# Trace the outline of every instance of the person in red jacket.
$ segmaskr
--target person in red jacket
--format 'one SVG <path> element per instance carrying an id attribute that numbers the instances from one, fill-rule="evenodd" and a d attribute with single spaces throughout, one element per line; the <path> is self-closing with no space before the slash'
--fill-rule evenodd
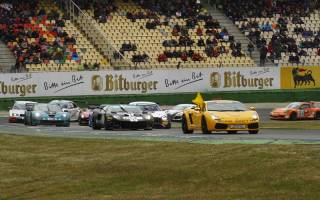
<path id="1" fill-rule="evenodd" d="M 168 60 L 167 56 L 163 53 L 159 55 L 158 58 L 158 62 L 166 62 Z"/>
<path id="2" fill-rule="evenodd" d="M 180 57 L 183 62 L 184 60 L 184 62 L 188 60 L 187 52 L 183 51 L 185 52 L 182 52 Z"/>
<path id="3" fill-rule="evenodd" d="M 195 61 L 199 61 L 203 60 L 203 57 L 198 53 L 194 53 L 192 56 L 192 60 Z"/>
<path id="4" fill-rule="evenodd" d="M 201 27 L 199 26 L 196 31 L 197 36 L 202 36 L 203 35 L 203 31 Z"/>

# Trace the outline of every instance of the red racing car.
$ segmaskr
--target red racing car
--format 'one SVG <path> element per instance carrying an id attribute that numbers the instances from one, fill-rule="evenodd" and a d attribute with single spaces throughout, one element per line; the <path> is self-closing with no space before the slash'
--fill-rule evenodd
<path id="1" fill-rule="evenodd" d="M 78 121 L 79 125 L 90 125 L 90 115 L 92 114 L 93 110 L 99 107 L 98 105 L 89 105 L 88 108 L 87 108 L 80 110 L 79 118 Z"/>
<path id="2" fill-rule="evenodd" d="M 284 120 L 292 120 L 311 119 L 320 120 L 320 103 L 318 102 L 293 102 L 288 105 L 284 108 L 277 108 L 273 110 L 270 114 L 270 118 L 272 119 L 279 120 L 283 119 Z"/>

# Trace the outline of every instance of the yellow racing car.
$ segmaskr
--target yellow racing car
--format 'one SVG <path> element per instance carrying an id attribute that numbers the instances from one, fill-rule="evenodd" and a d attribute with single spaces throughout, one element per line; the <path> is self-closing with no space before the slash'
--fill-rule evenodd
<path id="1" fill-rule="evenodd" d="M 184 110 L 182 118 L 182 129 L 184 134 L 192 134 L 196 130 L 202 130 L 202 134 L 208 134 L 214 131 L 225 131 L 229 133 L 235 134 L 239 131 L 247 131 L 251 134 L 257 134 L 259 131 L 259 117 L 257 113 L 253 107 L 249 109 L 243 104 L 241 102 L 228 100 L 214 100 L 212 101 L 199 101 L 192 101 L 198 105 L 198 106 L 194 108 Z"/>

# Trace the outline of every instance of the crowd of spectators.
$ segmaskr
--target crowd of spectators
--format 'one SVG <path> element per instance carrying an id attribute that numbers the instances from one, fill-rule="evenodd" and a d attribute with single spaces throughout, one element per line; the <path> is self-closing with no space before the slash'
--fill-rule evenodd
<path id="1" fill-rule="evenodd" d="M 107 0 L 105 1 L 97 1 L 92 3 L 94 11 L 94 18 L 100 22 L 101 23 L 106 23 L 108 18 L 113 11 L 114 13 L 117 9 L 117 7 L 115 5 L 113 0 Z"/>
<path id="2" fill-rule="evenodd" d="M 146 9 L 145 13 L 141 12 L 135 14 L 131 13 L 127 13 L 127 17 L 133 21 L 137 19 L 150 19 L 147 21 L 146 28 L 153 29 L 160 25 L 166 25 L 172 27 L 171 35 L 178 37 L 169 39 L 163 41 L 162 45 L 165 47 L 190 47 L 192 50 L 192 46 L 196 45 L 205 48 L 204 53 L 210 57 L 218 56 L 224 53 L 230 52 L 222 45 L 218 46 L 218 42 L 234 42 L 233 36 L 229 34 L 225 28 L 221 27 L 220 23 L 205 11 L 203 9 L 199 0 L 171 1 L 149 0 L 150 1 L 142 0 L 133 0 L 137 4 Z M 158 56 L 158 62 L 165 62 L 172 58 L 179 58 L 183 61 L 187 61 L 189 59 L 196 61 L 204 60 L 199 51 L 199 53 L 190 54 L 190 52 L 180 51 L 166 51 Z M 184 19 L 185 25 L 177 23 L 173 25 L 167 22 L 172 18 Z M 232 49 L 231 55 L 237 57 L 242 56 L 241 47 Z M 198 38 L 195 42 L 189 35 L 189 31 L 195 31 Z M 159 20 L 155 15 L 160 15 L 165 16 L 164 20 Z M 200 21 L 204 22 L 204 26 L 200 26 Z M 206 41 L 202 37 L 207 37 Z"/>
<path id="3" fill-rule="evenodd" d="M 138 54 L 135 53 L 132 57 L 131 61 L 137 65 L 137 64 L 142 62 L 145 63 L 149 61 L 149 57 L 145 52 L 141 54 L 140 53 Z"/>
<path id="4" fill-rule="evenodd" d="M 90 1 L 84 0 L 73 0 L 77 6 L 78 5 L 82 10 L 88 10 L 93 9 L 94 19 L 101 23 L 106 23 L 111 15 L 111 13 L 116 12 L 118 8 L 117 7 L 114 0 L 94 0 Z"/>
<path id="5" fill-rule="evenodd" d="M 139 12 L 135 13 L 129 12 L 126 13 L 126 17 L 132 21 L 132 22 L 136 22 L 136 20 L 147 19 L 152 19 L 156 20 L 158 18 L 155 13 L 150 11 L 145 11 L 147 12 Z"/>
<path id="6" fill-rule="evenodd" d="M 306 48 L 320 48 L 320 30 L 312 30 L 301 25 L 306 23 L 302 19 L 302 17 L 309 17 L 313 9 L 319 9 L 319 2 L 311 7 L 309 1 L 291 0 L 275 1 L 268 0 L 264 1 L 242 0 L 225 0 L 223 6 L 223 10 L 228 17 L 239 24 L 240 31 L 247 33 L 248 38 L 256 44 L 258 48 L 262 48 L 260 51 L 260 57 L 261 59 L 268 55 L 268 58 L 272 60 L 280 60 L 284 54 L 289 56 L 288 62 L 300 64 L 300 56 L 309 56 L 305 49 Z M 265 32 L 271 32 L 272 36 L 270 40 L 263 37 Z M 272 20 L 268 21 L 263 20 L 259 20 L 259 18 L 276 18 L 276 21 Z M 301 36 L 302 40 L 297 41 L 293 36 L 294 35 Z M 288 28 L 288 23 L 294 26 L 293 31 Z"/>
<path id="7" fill-rule="evenodd" d="M 122 56 L 126 55 L 125 54 L 125 52 L 134 51 L 138 50 L 137 49 L 137 48 L 136 44 L 130 42 L 130 41 L 128 42 L 124 42 L 121 46 L 120 50 L 119 51 L 115 51 L 113 55 L 115 59 L 122 59 Z"/>
<path id="8" fill-rule="evenodd" d="M 151 0 L 134 0 L 132 1 L 136 3 L 139 5 L 143 8 L 149 10 L 153 13 L 157 13 L 160 15 L 164 15 L 168 17 L 175 16 L 179 18 L 188 18 L 195 17 L 202 7 L 199 0 L 183 0 L 171 1 Z"/>
<path id="9" fill-rule="evenodd" d="M 76 62 L 80 62 L 79 56 L 74 46 L 76 43 L 74 36 L 69 36 L 63 29 L 64 25 L 64 19 L 55 8 L 48 11 L 41 9 L 37 12 L 36 11 L 38 7 L 38 1 L 34 0 L 24 1 L 14 0 L 9 3 L 0 3 L 0 33 L 1 39 L 15 55 L 16 59 L 15 69 L 18 70 L 25 67 L 26 64 L 34 64 L 47 63 L 51 60 L 53 60 L 57 63 L 62 63 L 66 60 L 75 60 Z"/>
<path id="10" fill-rule="evenodd" d="M 303 4 L 300 0 L 283 0 L 279 1 L 275 0 L 266 0 L 262 1 L 248 0 L 226 0 L 222 2 L 224 11 L 226 15 L 234 21 L 238 21 L 245 20 L 248 18 L 263 18 L 272 17 L 276 14 L 287 17 L 290 16 L 294 18 L 299 22 L 299 17 L 303 17 L 308 15 L 309 6 L 307 3 Z"/>
<path id="11" fill-rule="evenodd" d="M 158 56 L 158 61 L 161 62 L 165 62 L 169 59 L 167 58 L 172 58 L 179 59 L 184 62 L 188 61 L 189 59 L 193 61 L 201 61 L 205 59 L 203 58 L 205 57 L 201 56 L 200 52 L 195 52 L 191 49 L 189 50 L 182 50 L 184 51 L 177 50 L 169 51 L 167 50 L 163 52 L 163 53 Z"/>

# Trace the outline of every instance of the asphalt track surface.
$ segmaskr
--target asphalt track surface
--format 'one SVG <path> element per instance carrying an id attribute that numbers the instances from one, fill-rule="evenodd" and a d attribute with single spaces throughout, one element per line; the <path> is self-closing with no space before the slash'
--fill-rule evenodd
<path id="1" fill-rule="evenodd" d="M 115 130 L 111 131 L 101 130 L 93 130 L 89 127 L 85 126 L 80 126 L 76 123 L 71 123 L 71 127 L 40 126 L 25 126 L 24 124 L 12 123 L 7 123 L 7 117 L 3 116 L 0 119 L 0 133 L 8 134 L 21 135 L 52 137 L 80 138 L 103 139 L 123 139 L 136 140 L 159 141 L 185 142 L 211 144 L 228 144 L 232 143 L 249 144 L 320 144 L 320 130 L 307 130 L 285 129 L 261 129 L 259 134 L 252 135 L 246 132 L 239 132 L 236 134 L 228 134 L 224 132 L 214 132 L 209 135 L 204 135 L 199 132 L 195 132 L 194 134 L 183 134 L 181 128 L 161 129 L 154 129 L 150 131 L 142 130 Z M 260 120 L 265 122 L 270 121 L 269 114 L 272 108 L 257 108 L 260 118 Z"/>
<path id="2" fill-rule="evenodd" d="M 93 130 L 92 128 L 85 126 L 80 126 L 76 123 L 71 123 L 71 127 L 41 126 L 25 126 L 24 124 L 12 123 L 8 123 L 6 118 L 2 117 L 0 120 L 0 133 L 4 134 L 25 135 L 31 136 L 54 137 L 77 138 L 104 139 L 119 139 L 134 140 L 157 141 L 182 142 L 212 144 L 231 144 L 235 143 L 240 144 L 320 144 L 320 130 L 298 130 L 276 129 L 261 129 L 259 133 L 253 135 L 246 132 L 239 132 L 236 134 L 230 134 L 223 132 L 214 132 L 208 135 L 204 135 L 199 132 L 195 132 L 194 134 L 183 134 L 180 128 L 163 129 L 143 130 L 115 130 L 109 131 L 103 130 Z"/>

